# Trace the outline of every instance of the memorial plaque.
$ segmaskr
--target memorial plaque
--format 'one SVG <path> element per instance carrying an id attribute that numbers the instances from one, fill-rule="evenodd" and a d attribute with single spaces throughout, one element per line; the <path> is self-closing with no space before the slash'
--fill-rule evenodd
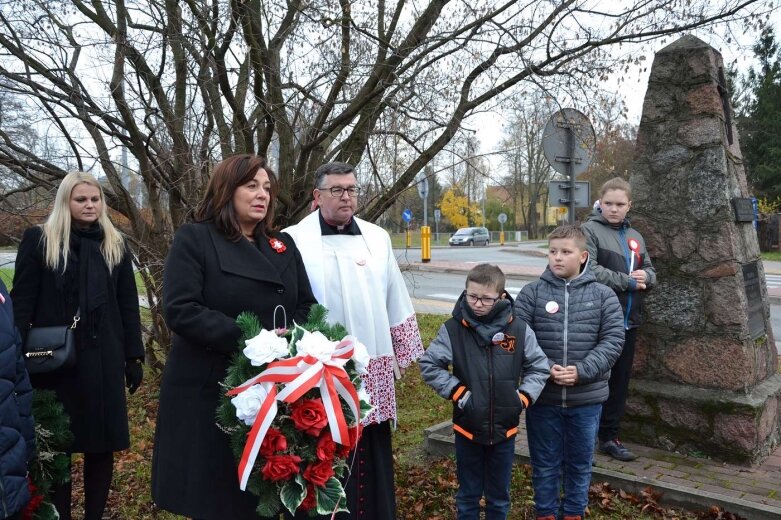
<path id="1" fill-rule="evenodd" d="M 732 199 L 732 203 L 735 215 L 736 222 L 753 222 L 755 217 L 752 199 L 750 198 L 742 198 L 736 197 Z"/>
<path id="2" fill-rule="evenodd" d="M 748 328 L 752 339 L 756 339 L 765 333 L 764 307 L 762 302 L 760 280 L 756 261 L 742 265 L 742 270 L 745 290 L 748 306 Z"/>

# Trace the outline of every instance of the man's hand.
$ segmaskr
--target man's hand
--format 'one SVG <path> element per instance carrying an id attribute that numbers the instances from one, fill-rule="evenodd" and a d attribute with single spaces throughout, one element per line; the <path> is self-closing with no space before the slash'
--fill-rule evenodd
<path id="1" fill-rule="evenodd" d="M 576 366 L 570 365 L 566 367 L 556 364 L 551 367 L 551 376 L 556 384 L 564 386 L 574 386 L 578 380 L 578 375 Z"/>

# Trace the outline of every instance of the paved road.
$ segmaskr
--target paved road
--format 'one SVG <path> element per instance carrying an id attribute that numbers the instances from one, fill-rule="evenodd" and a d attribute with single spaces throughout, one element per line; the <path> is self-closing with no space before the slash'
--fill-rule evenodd
<path id="1" fill-rule="evenodd" d="M 463 289 L 465 280 L 465 274 L 459 273 L 450 273 L 427 271 L 406 271 L 404 277 L 416 311 L 437 314 L 449 314 L 452 310 L 454 304 Z M 776 338 L 781 332 L 781 305 L 771 303 L 770 308 L 771 326 L 776 333 Z M 511 296 L 515 297 L 520 290 L 529 281 L 520 279 L 508 278 L 506 282 L 506 287 Z M 781 342 L 777 341 L 775 346 L 781 354 Z M 781 284 L 781 276 L 776 276 L 779 280 L 775 282 Z"/>

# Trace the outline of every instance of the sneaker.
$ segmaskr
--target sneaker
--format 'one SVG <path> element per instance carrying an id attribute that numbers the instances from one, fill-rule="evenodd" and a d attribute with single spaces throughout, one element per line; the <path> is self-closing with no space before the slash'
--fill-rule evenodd
<path id="1" fill-rule="evenodd" d="M 630 461 L 634 460 L 638 457 L 622 444 L 618 438 L 604 442 L 600 442 L 599 447 L 599 451 L 610 456 L 615 459 L 622 461 Z"/>

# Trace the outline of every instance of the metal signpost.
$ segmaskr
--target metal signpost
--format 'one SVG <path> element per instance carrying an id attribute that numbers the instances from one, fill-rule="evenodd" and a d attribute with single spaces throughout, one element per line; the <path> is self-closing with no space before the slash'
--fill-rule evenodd
<path id="1" fill-rule="evenodd" d="M 500 213 L 497 217 L 497 219 L 500 224 L 500 245 L 504 245 L 504 233 L 503 226 L 505 222 L 506 224 L 507 219 L 507 215 L 504 213 Z"/>
<path id="2" fill-rule="evenodd" d="M 409 228 L 409 224 L 413 217 L 412 211 L 408 208 L 405 208 L 402 213 L 402 218 L 407 225 L 406 234 L 406 247 L 407 249 L 411 247 L 411 237 Z"/>
<path id="3" fill-rule="evenodd" d="M 416 177 L 417 189 L 420 197 L 423 201 L 423 225 L 426 226 L 428 225 L 427 216 L 427 198 L 429 190 L 429 186 L 428 179 L 422 170 Z"/>
<path id="4" fill-rule="evenodd" d="M 562 190 L 567 193 L 567 197 L 560 197 L 555 206 L 565 205 L 569 211 L 568 223 L 575 223 L 575 208 L 590 206 L 587 200 L 585 206 L 576 203 L 576 177 L 587 169 L 595 153 L 596 139 L 594 130 L 588 119 L 583 113 L 571 108 L 565 108 L 553 114 L 544 129 L 542 141 L 545 156 L 551 166 L 557 171 L 566 175 L 569 182 L 568 186 L 561 181 L 550 181 L 549 185 L 555 184 Z"/>
<path id="5" fill-rule="evenodd" d="M 439 244 L 438 227 L 438 225 L 441 219 L 441 210 L 439 209 L 435 209 L 434 212 L 435 227 L 436 233 L 436 238 L 437 244 Z"/>
<path id="6" fill-rule="evenodd" d="M 423 225 L 420 229 L 421 237 L 421 259 L 423 263 L 429 262 L 431 255 L 431 233 L 427 221 L 427 197 L 429 189 L 429 185 L 428 180 L 424 171 L 421 171 L 416 177 L 418 193 L 423 201 L 423 211 L 424 215 L 423 220 Z"/>

